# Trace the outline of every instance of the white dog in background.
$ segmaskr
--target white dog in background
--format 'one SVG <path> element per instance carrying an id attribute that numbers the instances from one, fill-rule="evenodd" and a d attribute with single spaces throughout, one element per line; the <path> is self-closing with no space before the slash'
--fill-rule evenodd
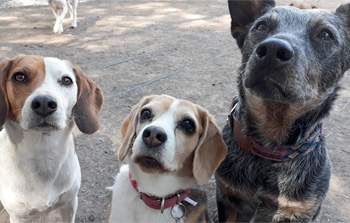
<path id="1" fill-rule="evenodd" d="M 55 16 L 56 20 L 53 30 L 55 34 L 56 33 L 59 34 L 63 32 L 63 28 L 62 23 L 69 9 L 70 14 L 70 18 L 72 21 L 72 27 L 75 28 L 77 27 L 77 13 L 78 1 L 80 0 L 48 0 L 48 2 Z"/>

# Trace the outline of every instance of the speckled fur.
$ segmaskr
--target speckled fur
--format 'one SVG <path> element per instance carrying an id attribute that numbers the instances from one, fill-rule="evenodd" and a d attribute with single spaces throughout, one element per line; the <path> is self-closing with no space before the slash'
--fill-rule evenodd
<path id="1" fill-rule="evenodd" d="M 338 83 L 350 65 L 350 42 L 349 31 L 350 5 L 341 5 L 335 13 L 318 9 L 306 10 L 290 7 L 275 7 L 275 1 L 229 1 L 229 7 L 232 20 L 231 25 L 231 31 L 242 53 L 242 64 L 239 70 L 238 84 L 239 92 L 239 107 L 237 111 L 237 117 L 243 126 L 243 132 L 261 142 L 267 147 L 279 147 L 285 145 L 298 144 L 308 137 L 318 127 L 322 125 L 322 120 L 328 116 L 335 100 L 339 89 Z M 216 172 L 218 213 L 220 222 L 309 222 L 315 219 L 319 213 L 323 201 L 328 191 L 331 169 L 325 145 L 325 139 L 322 135 L 316 149 L 307 155 L 287 162 L 274 162 L 245 152 L 237 145 L 230 127 L 226 125 L 223 130 L 223 136 L 229 150 L 228 155 Z M 270 38 L 280 39 L 288 43 L 294 51 L 293 61 L 282 69 L 263 68 L 256 65 L 254 58 L 256 50 L 260 43 Z M 329 41 L 320 40 L 317 35 L 324 30 L 332 34 L 333 39 Z M 260 31 L 255 28 L 263 20 L 267 30 Z M 278 83 L 279 89 L 267 83 L 271 78 Z M 247 87 L 246 82 L 252 82 L 257 85 Z M 283 108 L 286 112 L 277 112 Z M 275 123 L 268 123 L 271 119 Z"/>

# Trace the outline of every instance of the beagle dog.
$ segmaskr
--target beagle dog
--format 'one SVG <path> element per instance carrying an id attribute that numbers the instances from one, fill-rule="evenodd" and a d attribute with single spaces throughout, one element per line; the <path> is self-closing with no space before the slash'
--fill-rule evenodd
<path id="1" fill-rule="evenodd" d="M 60 60 L 56 58 L 42 57 L 30 55 L 18 55 L 12 59 L 0 62 L 0 128 L 3 127 L 0 133 L 0 201 L 10 216 L 11 223 L 18 222 L 30 222 L 39 216 L 44 216 L 54 209 L 59 209 L 63 222 L 73 223 L 78 204 L 77 194 L 80 186 L 81 178 L 80 168 L 75 149 L 75 141 L 72 131 L 75 122 L 82 133 L 92 134 L 99 129 L 99 116 L 103 102 L 103 96 L 99 87 L 86 75 L 78 68 L 73 66 L 67 61 Z"/>
<path id="2" fill-rule="evenodd" d="M 77 9 L 79 0 L 48 0 L 48 2 L 53 13 L 56 19 L 56 21 L 53 29 L 54 33 L 55 33 L 59 34 L 63 32 L 63 27 L 62 23 L 69 9 L 70 14 L 70 18 L 72 21 L 71 27 L 76 28 L 77 26 Z"/>
<path id="3" fill-rule="evenodd" d="M 134 106 L 122 124 L 122 142 L 117 154 L 120 160 L 126 159 L 128 164 L 122 166 L 111 189 L 113 193 L 112 202 L 109 209 L 107 220 L 112 223 L 119 222 L 212 222 L 207 212 L 205 192 L 195 188 L 195 184 L 206 184 L 218 166 L 228 153 L 222 138 L 221 131 L 216 125 L 213 117 L 203 108 L 188 101 L 178 99 L 165 95 L 152 95 L 144 98 Z"/>

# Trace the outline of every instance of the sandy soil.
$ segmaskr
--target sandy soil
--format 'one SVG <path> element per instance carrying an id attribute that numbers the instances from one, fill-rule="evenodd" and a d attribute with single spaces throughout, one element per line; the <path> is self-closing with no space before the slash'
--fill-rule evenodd
<path id="1" fill-rule="evenodd" d="M 56 57 L 66 59 L 79 66 L 103 89 L 106 100 L 101 117 L 101 129 L 93 135 L 82 135 L 77 131 L 78 154 L 82 169 L 82 184 L 79 195 L 79 205 L 76 222 L 105 222 L 107 206 L 111 199 L 110 192 L 104 188 L 111 186 L 120 164 L 114 153 L 120 142 L 120 126 L 132 106 L 138 102 L 143 96 L 151 94 L 167 94 L 192 101 L 206 107 L 216 118 L 220 126 L 224 126 L 231 99 L 236 91 L 236 71 L 240 63 L 240 54 L 229 32 L 229 17 L 226 0 L 190 0 L 186 1 L 176 0 L 151 1 L 141 0 L 100 0 L 80 3 L 78 11 L 78 28 L 69 29 L 70 23 L 68 16 L 64 23 L 64 31 L 62 35 L 53 34 L 54 16 L 47 5 L 12 7 L 4 7 L 7 0 L 0 3 L 0 60 L 22 53 Z M 348 73 L 342 81 L 343 88 L 330 118 L 326 120 L 324 133 L 327 137 L 329 154 L 333 164 L 331 187 L 323 208 L 319 222 L 350 222 L 350 151 L 349 147 L 350 113 L 350 78 Z M 333 10 L 344 1 L 315 1 L 309 1 L 321 7 Z M 206 188 L 210 197 L 211 211 L 215 208 L 214 183 L 212 179 Z M 7 222 L 7 213 L 0 208 L 0 222 Z M 277 3 L 284 6 L 291 1 L 281 0 Z"/>

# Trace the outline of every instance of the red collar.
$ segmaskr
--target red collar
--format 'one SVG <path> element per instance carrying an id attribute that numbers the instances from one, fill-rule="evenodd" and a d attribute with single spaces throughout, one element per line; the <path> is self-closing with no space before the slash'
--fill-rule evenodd
<path id="1" fill-rule="evenodd" d="M 247 152 L 261 157 L 269 160 L 278 161 L 286 161 L 291 160 L 295 158 L 304 156 L 315 149 L 319 143 L 319 139 L 322 133 L 322 126 L 317 128 L 309 137 L 299 144 L 295 145 L 289 145 L 281 147 L 275 148 L 268 148 L 264 147 L 261 143 L 257 141 L 252 137 L 246 135 L 242 132 L 243 126 L 238 121 L 235 117 L 234 113 L 235 113 L 236 104 L 231 111 L 228 117 L 228 122 L 233 131 L 235 139 L 240 148 Z"/>
<path id="2" fill-rule="evenodd" d="M 165 208 L 166 209 L 180 203 L 182 201 L 186 198 L 187 198 L 190 190 L 189 188 L 187 189 L 180 190 L 173 194 L 170 194 L 164 197 L 161 197 L 151 196 L 138 190 L 137 183 L 135 180 L 132 180 L 132 175 L 130 171 L 129 174 L 129 178 L 131 183 L 133 187 L 140 195 L 140 199 L 148 206 L 152 208 L 157 210 L 161 210 L 162 214 Z"/>

